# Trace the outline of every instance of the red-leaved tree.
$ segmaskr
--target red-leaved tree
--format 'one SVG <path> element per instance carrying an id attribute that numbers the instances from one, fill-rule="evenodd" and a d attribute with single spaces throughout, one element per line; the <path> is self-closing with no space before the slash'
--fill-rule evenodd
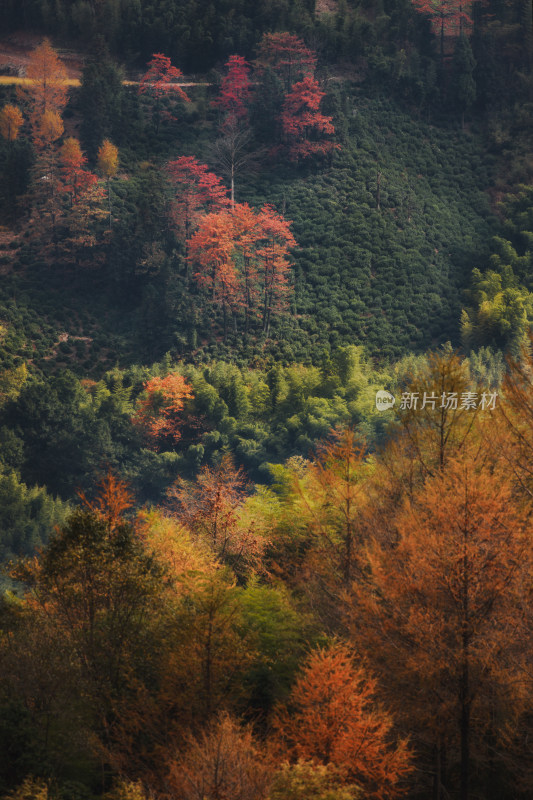
<path id="1" fill-rule="evenodd" d="M 222 306 L 224 321 L 224 335 L 227 335 L 228 314 L 244 308 L 247 331 L 252 317 L 261 317 L 264 333 L 269 334 L 272 316 L 283 312 L 287 305 L 290 263 L 288 259 L 289 249 L 297 244 L 290 230 L 290 223 L 267 204 L 258 212 L 244 204 L 237 204 L 232 208 L 209 214 L 202 219 L 197 230 L 190 241 L 190 259 L 197 267 L 194 277 L 200 285 L 210 293 L 212 302 Z"/>
<path id="2" fill-rule="evenodd" d="M 444 56 L 444 37 L 450 35 L 458 35 L 462 33 L 472 25 L 472 18 L 465 10 L 467 3 L 463 0 L 413 0 L 413 4 L 416 10 L 423 14 L 427 15 L 431 20 L 434 31 L 440 38 L 441 60 Z"/>
<path id="3" fill-rule="evenodd" d="M 148 69 L 142 77 L 138 87 L 139 94 L 145 94 L 151 97 L 152 103 L 152 117 L 158 130 L 162 118 L 174 120 L 174 115 L 169 111 L 163 109 L 163 98 L 169 95 L 173 95 L 175 100 L 181 100 L 185 102 L 190 102 L 190 98 L 177 82 L 184 77 L 181 70 L 171 64 L 171 59 L 161 53 L 155 53 L 147 65 Z"/>
<path id="4" fill-rule="evenodd" d="M 167 164 L 167 172 L 175 191 L 175 198 L 173 202 L 173 217 L 178 234 L 184 239 L 187 256 L 189 241 L 202 216 L 210 212 L 218 211 L 226 207 L 229 203 L 226 189 L 218 176 L 192 156 L 183 156 Z"/>
<path id="5" fill-rule="evenodd" d="M 317 154 L 325 154 L 340 147 L 330 140 L 323 138 L 332 135 L 335 131 L 331 117 L 321 114 L 319 110 L 321 102 L 325 94 L 320 88 L 316 79 L 311 76 L 306 76 L 303 80 L 293 85 L 291 90 L 285 97 L 281 117 L 283 135 L 287 144 L 289 155 L 292 160 L 304 159 Z"/>
<path id="6" fill-rule="evenodd" d="M 213 101 L 213 106 L 220 108 L 228 120 L 246 121 L 248 114 L 248 106 L 252 97 L 252 86 L 250 78 L 250 66 L 243 56 L 231 55 L 226 65 L 227 73 L 221 83 L 220 96 Z"/>
<path id="7" fill-rule="evenodd" d="M 267 69 L 272 70 L 282 81 L 286 91 L 290 91 L 294 82 L 313 75 L 316 63 L 316 54 L 311 51 L 300 38 L 287 32 L 279 33 L 264 33 L 258 48 L 258 55 L 254 65 L 259 75 Z"/>

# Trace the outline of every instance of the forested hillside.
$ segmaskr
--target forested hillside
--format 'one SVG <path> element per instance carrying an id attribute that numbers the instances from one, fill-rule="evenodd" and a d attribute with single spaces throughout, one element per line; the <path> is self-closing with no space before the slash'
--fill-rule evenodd
<path id="1" fill-rule="evenodd" d="M 0 791 L 1 800 L 428 800 L 527 800 L 533 792 L 532 714 L 533 550 L 531 542 L 533 246 L 533 30 L 531 2 L 492 0 L 278 0 L 270 2 L 147 0 L 5 0 L 0 10 Z"/>

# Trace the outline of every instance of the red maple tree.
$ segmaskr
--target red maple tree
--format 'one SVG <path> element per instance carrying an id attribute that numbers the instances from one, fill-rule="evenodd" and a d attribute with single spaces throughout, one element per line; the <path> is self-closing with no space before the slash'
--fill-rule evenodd
<path id="1" fill-rule="evenodd" d="M 282 81 L 286 91 L 290 91 L 294 82 L 308 76 L 312 76 L 316 65 L 316 55 L 305 44 L 300 38 L 287 32 L 269 33 L 264 34 L 258 47 L 258 55 L 254 65 L 259 75 L 267 69 L 272 70 Z"/>
<path id="2" fill-rule="evenodd" d="M 226 65 L 227 73 L 222 80 L 220 94 L 213 102 L 213 106 L 221 109 L 225 114 L 227 118 L 240 121 L 246 121 L 248 114 L 248 106 L 252 97 L 252 86 L 250 78 L 250 66 L 243 56 L 231 55 Z"/>
<path id="3" fill-rule="evenodd" d="M 322 137 L 331 136 L 335 131 L 331 117 L 321 114 L 319 110 L 321 102 L 325 94 L 320 88 L 316 79 L 311 76 L 306 76 L 303 80 L 295 84 L 285 97 L 281 117 L 283 135 L 287 143 L 289 155 L 292 160 L 304 159 L 317 154 L 324 154 L 340 147 L 336 144 Z"/>

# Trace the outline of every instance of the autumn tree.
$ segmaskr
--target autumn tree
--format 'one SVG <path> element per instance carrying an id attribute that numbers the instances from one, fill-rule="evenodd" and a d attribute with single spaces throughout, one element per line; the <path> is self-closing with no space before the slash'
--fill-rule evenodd
<path id="1" fill-rule="evenodd" d="M 231 225 L 231 215 L 227 212 L 219 212 L 205 215 L 201 220 L 198 228 L 192 237 L 189 244 L 189 260 L 198 266 L 198 270 L 193 275 L 200 287 L 207 290 L 211 303 L 222 307 L 224 340 L 226 341 L 228 329 L 228 316 L 239 309 L 241 302 L 240 288 L 237 271 L 232 256 L 233 245 Z"/>
<path id="2" fill-rule="evenodd" d="M 222 713 L 208 725 L 198 737 L 189 736 L 184 754 L 170 761 L 167 780 L 172 792 L 185 800 L 216 800 L 226 797 L 236 800 L 267 800 L 274 769 L 273 764 L 258 741 L 254 737 L 250 726 L 241 726 L 237 720 L 226 713 Z"/>
<path id="3" fill-rule="evenodd" d="M 85 252 L 90 253 L 92 261 L 96 264 L 97 260 L 94 249 L 97 242 L 96 230 L 98 223 L 105 215 L 102 206 L 104 198 L 103 190 L 98 185 L 97 175 L 86 169 L 87 160 L 82 151 L 78 140 L 73 137 L 67 137 L 59 149 L 57 156 L 57 194 L 61 196 L 61 228 L 56 248 L 56 255 L 62 254 L 66 260 L 74 259 L 78 266 Z M 64 199 L 65 192 L 68 197 L 68 204 Z"/>
<path id="4" fill-rule="evenodd" d="M 163 377 L 153 377 L 144 384 L 144 396 L 139 402 L 132 421 L 144 430 L 150 442 L 155 449 L 165 446 L 174 446 L 181 436 L 180 428 L 183 422 L 183 413 L 185 402 L 193 397 L 192 389 L 180 373 L 175 372 Z"/>
<path id="5" fill-rule="evenodd" d="M 12 104 L 5 104 L 0 113 L 0 135 L 9 142 L 12 142 L 16 140 L 24 120 L 22 113 L 18 107 Z"/>
<path id="6" fill-rule="evenodd" d="M 349 649 L 344 645 L 336 644 L 327 649 L 318 649 L 311 653 L 297 678 L 287 704 L 278 709 L 273 725 L 280 757 L 311 762 L 337 768 L 345 783 L 358 785 L 370 796 L 383 800 L 400 796 L 405 790 L 404 780 L 411 770 L 411 757 L 406 741 L 393 737 L 393 718 L 375 703 L 376 681 L 368 676 L 363 668 L 355 666 Z"/>
<path id="7" fill-rule="evenodd" d="M 298 583 L 312 600 L 312 604 L 329 627 L 338 627 L 342 596 L 361 575 L 364 568 L 364 550 L 366 546 L 367 528 L 365 516 L 367 499 L 369 467 L 366 462 L 368 455 L 365 443 L 351 428 L 333 431 L 328 439 L 320 443 L 316 457 L 306 465 L 305 469 L 295 470 L 292 474 L 291 499 L 291 514 L 298 517 L 299 536 L 306 544 L 306 555 Z"/>
<path id="8" fill-rule="evenodd" d="M 107 480 L 102 487 L 101 501 L 95 501 L 104 511 L 96 513 L 90 508 L 75 510 L 64 525 L 53 534 L 47 548 L 37 557 L 21 563 L 13 569 L 12 576 L 27 586 L 26 601 L 36 614 L 45 615 L 68 651 L 68 661 L 79 676 L 79 691 L 83 699 L 93 703 L 98 716 L 98 727 L 105 730 L 113 715 L 114 702 L 128 689 L 130 678 L 145 655 L 139 650 L 139 642 L 143 634 L 145 613 L 155 603 L 161 573 L 150 554 L 146 552 L 133 526 L 123 519 L 125 493 L 121 484 Z M 117 502 L 109 495 L 117 490 Z"/>
<path id="9" fill-rule="evenodd" d="M 410 374 L 402 384 L 400 401 L 395 411 L 402 430 L 401 440 L 409 451 L 418 472 L 425 476 L 434 474 L 436 470 L 444 468 L 448 459 L 461 451 L 469 441 L 478 435 L 478 420 L 490 413 L 491 395 L 486 386 L 479 391 L 470 374 L 467 362 L 449 347 L 428 354 L 426 363 Z"/>
<path id="10" fill-rule="evenodd" d="M 433 757 L 433 796 L 439 800 L 451 789 L 453 754 L 458 753 L 459 766 L 458 795 L 462 800 L 470 798 L 473 752 L 478 762 L 492 741 L 491 759 L 504 744 L 510 725 L 516 725 L 527 694 L 524 663 L 527 658 L 528 589 L 533 562 L 528 533 L 528 514 L 516 503 L 508 476 L 473 448 L 448 460 L 446 468 L 429 477 L 395 517 L 395 541 L 383 540 L 377 529 L 367 549 L 366 576 L 354 585 L 355 598 L 346 609 L 356 648 L 379 675 L 388 701 L 409 729 L 415 731 L 419 750 Z"/>
<path id="11" fill-rule="evenodd" d="M 316 62 L 316 56 L 305 44 L 300 38 L 287 32 L 265 33 L 258 46 L 258 53 L 255 63 L 255 68 L 260 76 L 267 69 L 272 70 L 282 81 L 286 92 L 290 92 L 294 83 L 308 77 L 313 77 Z"/>
<path id="12" fill-rule="evenodd" d="M 191 731 L 199 732 L 219 713 L 243 702 L 246 695 L 244 679 L 254 658 L 254 642 L 245 629 L 240 599 L 241 594 L 230 571 L 220 565 L 204 542 L 193 535 L 174 517 L 157 510 L 143 511 L 135 525 L 146 552 L 150 552 L 161 575 L 157 595 L 146 619 L 145 640 L 150 646 L 145 658 L 151 667 L 145 674 L 134 674 L 128 683 L 128 694 L 124 693 L 115 704 L 106 757 L 116 771 L 144 781 L 151 790 L 162 794 L 168 791 L 168 773 L 162 766 L 176 765 Z"/>
<path id="13" fill-rule="evenodd" d="M 262 320 L 264 333 L 269 337 L 272 317 L 286 311 L 290 289 L 289 284 L 290 263 L 288 259 L 289 249 L 296 247 L 296 241 L 290 229 L 291 222 L 276 212 L 272 206 L 267 204 L 261 209 L 260 218 L 261 241 L 257 253 L 259 260 L 259 272 L 262 284 L 262 295 L 263 311 Z"/>
<path id="14" fill-rule="evenodd" d="M 139 94 L 149 96 L 151 100 L 151 108 L 152 118 L 155 122 L 156 133 L 159 129 L 162 117 L 171 120 L 175 119 L 171 112 L 165 111 L 164 107 L 163 98 L 170 97 L 175 101 L 178 99 L 184 102 L 190 102 L 189 98 L 178 82 L 183 78 L 182 72 L 176 67 L 171 64 L 171 59 L 161 53 L 155 53 L 147 64 L 148 68 L 142 77 L 139 86 Z"/>
<path id="15" fill-rule="evenodd" d="M 472 24 L 472 19 L 465 10 L 467 4 L 462 0 L 412 0 L 414 8 L 420 13 L 429 17 L 435 32 L 439 35 L 440 43 L 441 65 L 444 61 L 444 42 L 445 36 L 463 34 Z"/>
<path id="16" fill-rule="evenodd" d="M 245 204 L 236 204 L 232 209 L 206 215 L 191 240 L 189 257 L 198 267 L 195 277 L 199 284 L 210 293 L 212 303 L 222 304 L 225 336 L 227 335 L 228 315 L 233 312 L 236 325 L 236 314 L 241 308 L 245 309 L 246 331 L 253 315 L 261 316 L 263 333 L 269 336 L 272 316 L 285 312 L 290 287 L 288 278 L 290 269 L 288 257 L 289 249 L 297 245 L 290 229 L 290 221 L 286 220 L 269 205 L 265 205 L 258 213 Z"/>
<path id="17" fill-rule="evenodd" d="M 135 500 L 128 484 L 117 476 L 109 469 L 106 474 L 101 478 L 96 487 L 96 493 L 94 499 L 89 499 L 84 492 L 80 492 L 79 496 L 84 506 L 95 515 L 105 521 L 111 531 L 115 530 L 125 519 L 125 512 L 133 507 Z"/>
<path id="18" fill-rule="evenodd" d="M 64 141 L 60 150 L 59 159 L 62 181 L 64 188 L 70 196 L 71 205 L 80 201 L 84 194 L 97 184 L 97 176 L 84 168 L 88 162 L 82 151 L 79 141 L 73 137 L 67 137 Z"/>
<path id="19" fill-rule="evenodd" d="M 323 137 L 330 136 L 335 132 L 331 117 L 321 114 L 319 110 L 321 101 L 325 94 L 320 88 L 316 79 L 308 75 L 302 81 L 295 83 L 285 97 L 281 117 L 283 135 L 288 147 L 289 157 L 293 160 L 304 159 L 317 154 L 325 154 L 340 147 Z"/>
<path id="20" fill-rule="evenodd" d="M 59 112 L 50 107 L 32 120 L 33 126 L 32 132 L 34 145 L 36 150 L 36 157 L 33 169 L 33 210 L 36 221 L 35 230 L 41 237 L 41 245 L 44 252 L 51 244 L 56 255 L 58 251 L 58 224 L 63 211 L 63 196 L 58 161 L 57 142 L 63 134 L 64 130 L 63 120 Z"/>
<path id="21" fill-rule="evenodd" d="M 223 129 L 228 122 L 235 121 L 242 123 L 246 122 L 248 115 L 248 108 L 252 95 L 252 86 L 250 78 L 250 65 L 241 55 L 231 55 L 226 65 L 227 73 L 222 79 L 219 96 L 213 102 L 213 106 L 220 109 L 224 115 Z"/>
<path id="22" fill-rule="evenodd" d="M 240 513 L 246 495 L 247 483 L 242 468 L 236 469 L 231 455 L 226 454 L 215 468 L 203 467 L 195 481 L 191 484 L 180 478 L 167 492 L 169 505 L 180 521 L 197 537 L 208 544 L 220 560 L 229 564 L 239 574 L 259 565 L 262 553 L 266 543 L 265 539 L 255 533 L 253 523 L 241 522 Z"/>
<path id="23" fill-rule="evenodd" d="M 202 216 L 207 213 L 219 210 L 228 205 L 227 192 L 219 178 L 204 165 L 191 156 L 184 156 L 167 164 L 167 172 L 175 192 L 172 212 L 178 233 L 184 238 L 186 257 L 188 253 L 189 241 Z"/>
<path id="24" fill-rule="evenodd" d="M 118 168 L 118 149 L 109 139 L 105 139 L 98 150 L 97 159 L 98 168 L 107 182 L 108 196 L 109 224 L 109 229 L 111 229 L 112 220 L 111 213 L 111 192 L 110 185 L 111 179 L 116 175 Z"/>
<path id="25" fill-rule="evenodd" d="M 34 49 L 30 55 L 26 70 L 27 82 L 16 89 L 22 100 L 28 103 L 30 108 L 29 116 L 31 125 L 34 132 L 46 111 L 61 115 L 68 98 L 67 72 L 57 53 L 46 37 L 41 44 Z"/>

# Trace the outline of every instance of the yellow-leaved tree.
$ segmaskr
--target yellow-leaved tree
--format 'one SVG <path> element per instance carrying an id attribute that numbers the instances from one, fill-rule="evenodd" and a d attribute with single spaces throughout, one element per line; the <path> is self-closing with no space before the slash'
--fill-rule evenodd
<path id="1" fill-rule="evenodd" d="M 110 183 L 111 178 L 116 175 L 118 168 L 118 148 L 108 139 L 104 139 L 98 151 L 97 160 L 98 168 L 107 182 L 108 194 L 109 218 L 109 228 L 111 228 L 111 206 Z"/>

